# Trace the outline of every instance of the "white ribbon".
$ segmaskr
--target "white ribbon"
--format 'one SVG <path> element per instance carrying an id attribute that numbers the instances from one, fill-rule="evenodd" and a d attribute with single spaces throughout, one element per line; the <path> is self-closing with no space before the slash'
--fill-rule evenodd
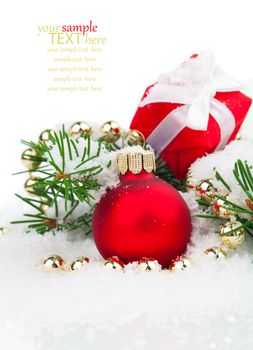
<path id="1" fill-rule="evenodd" d="M 175 109 L 165 117 L 161 123 L 155 128 L 148 138 L 147 141 L 155 150 L 159 155 L 186 126 L 194 130 L 199 130 L 206 131 L 208 126 L 209 114 L 211 114 L 218 124 L 220 129 L 220 141 L 215 150 L 223 149 L 235 129 L 235 121 L 232 112 L 223 104 L 214 98 L 216 92 L 240 91 L 243 86 L 237 79 L 232 78 L 220 70 L 215 64 L 213 56 L 205 53 L 205 55 L 199 57 L 202 59 L 201 66 L 203 71 L 203 56 L 204 60 L 208 60 L 206 67 L 204 64 L 205 74 L 205 83 L 189 85 L 189 81 L 183 81 L 181 85 L 178 81 L 178 73 L 181 69 L 185 74 L 185 65 L 188 72 L 191 67 L 191 63 L 193 62 L 197 74 L 198 65 L 195 63 L 198 58 L 192 58 L 176 70 L 166 75 L 165 78 L 166 82 L 158 82 L 151 88 L 148 93 L 140 103 L 138 107 L 143 107 L 150 104 L 157 103 L 177 103 L 185 105 Z M 175 85 L 175 74 L 177 79 Z"/>

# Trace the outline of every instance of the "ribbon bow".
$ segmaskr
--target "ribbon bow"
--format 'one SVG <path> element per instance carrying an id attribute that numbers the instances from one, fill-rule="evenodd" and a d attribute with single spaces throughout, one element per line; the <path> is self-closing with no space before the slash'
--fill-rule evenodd
<path id="1" fill-rule="evenodd" d="M 157 153 L 161 153 L 186 126 L 194 130 L 207 130 L 209 117 L 209 112 L 219 125 L 221 134 L 220 141 L 216 149 L 223 149 L 234 130 L 235 126 L 234 116 L 228 108 L 214 97 L 217 92 L 223 92 L 238 91 L 243 88 L 243 84 L 236 79 L 231 77 L 222 71 L 215 63 L 214 55 L 210 52 L 205 52 L 189 59 L 173 71 L 160 77 L 157 83 L 150 89 L 148 93 L 140 103 L 139 107 L 154 103 L 177 103 L 185 105 L 174 110 L 166 116 L 163 120 L 153 131 L 146 141 L 155 149 Z"/>

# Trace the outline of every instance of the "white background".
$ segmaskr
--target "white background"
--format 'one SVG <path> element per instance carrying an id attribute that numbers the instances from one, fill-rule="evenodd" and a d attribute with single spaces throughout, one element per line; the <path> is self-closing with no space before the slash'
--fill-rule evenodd
<path id="1" fill-rule="evenodd" d="M 142 93 L 147 85 L 154 82 L 159 74 L 175 67 L 193 53 L 207 49 L 214 49 L 217 60 L 225 71 L 241 79 L 249 79 L 253 77 L 252 22 L 251 1 L 216 0 L 210 1 L 197 0 L 115 1 L 110 0 L 70 1 L 63 0 L 59 1 L 38 1 L 18 0 L 2 3 L 0 16 L 1 34 L 1 61 L 0 68 L 1 94 L 0 113 L 1 121 L 0 136 L 2 203 L 12 197 L 13 185 L 3 186 L 10 182 L 10 173 L 22 169 L 20 162 L 20 153 L 23 148 L 19 143 L 20 138 L 36 140 L 41 130 L 52 127 L 59 122 L 78 119 L 103 121 L 114 119 L 120 122 L 123 126 L 128 127 Z M 84 24 L 91 20 L 98 25 L 100 35 L 109 38 L 104 53 L 104 91 L 93 95 L 82 93 L 47 94 L 46 89 L 47 81 L 46 70 L 47 62 L 46 49 L 47 45 L 37 34 L 37 25 L 76 24 Z"/>
<path id="2" fill-rule="evenodd" d="M 244 80 L 253 79 L 252 18 L 252 1 L 214 0 L 121 1 L 117 0 L 42 0 L 8 0 L 0 2 L 0 39 L 0 82 L 1 86 L 0 107 L 0 145 L 1 167 L 0 226 L 5 225 L 8 219 L 18 212 L 23 213 L 20 207 L 15 208 L 13 191 L 21 193 L 23 179 L 10 177 L 11 173 L 22 169 L 20 154 L 23 148 L 19 143 L 20 138 L 36 140 L 41 131 L 63 121 L 87 120 L 100 121 L 115 119 L 124 126 L 128 126 L 146 86 L 155 81 L 160 73 L 174 68 L 192 54 L 207 49 L 214 49 L 218 63 L 230 74 Z M 87 345 L 87 338 L 92 344 L 94 328 L 86 326 L 88 319 L 106 321 L 112 331 L 108 333 L 97 330 L 96 349 L 187 349 L 247 350 L 252 348 L 252 253 L 252 246 L 243 246 L 239 254 L 234 254 L 229 263 L 218 265 L 205 259 L 203 252 L 206 248 L 217 244 L 215 235 L 201 235 L 202 227 L 197 234 L 198 240 L 193 253 L 194 267 L 189 274 L 166 275 L 166 272 L 152 275 L 124 275 L 106 274 L 99 261 L 83 274 L 50 275 L 41 270 L 40 259 L 54 252 L 63 256 L 69 263 L 75 257 L 84 254 L 96 260 L 97 252 L 94 246 L 76 242 L 72 243 L 60 235 L 44 237 L 36 235 L 19 235 L 14 232 L 2 236 L 0 260 L 1 285 L 0 289 L 1 313 L 0 325 L 5 324 L 5 328 L 1 330 L 1 347 L 7 350 L 22 349 L 35 349 L 33 341 L 42 349 L 92 349 Z M 83 24 L 92 19 L 98 25 L 100 34 L 109 38 L 104 54 L 104 91 L 100 94 L 46 94 L 47 79 L 46 73 L 47 59 L 45 41 L 37 36 L 37 25 Z M 169 316 L 168 328 L 159 328 L 160 323 Z M 28 332 L 38 330 L 39 338 L 30 338 Z M 140 310 L 146 311 L 150 318 L 140 315 Z M 153 317 L 154 325 L 148 322 Z M 242 153 L 234 155 L 239 158 Z M 225 166 L 229 168 L 227 160 Z"/>

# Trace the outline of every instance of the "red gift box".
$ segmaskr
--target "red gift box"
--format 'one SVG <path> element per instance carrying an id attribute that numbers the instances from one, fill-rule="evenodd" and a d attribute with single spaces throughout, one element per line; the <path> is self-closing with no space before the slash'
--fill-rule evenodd
<path id="1" fill-rule="evenodd" d="M 225 145 L 235 138 L 250 108 L 252 100 L 241 92 L 242 84 L 237 80 L 223 73 L 215 63 L 212 53 L 208 52 L 193 56 L 172 72 L 161 76 L 157 82 L 146 89 L 139 106 L 129 128 L 138 130 L 143 133 L 147 141 L 154 149 L 167 163 L 175 175 L 180 179 L 184 178 L 190 165 L 198 158 L 207 153 L 211 153 L 216 150 L 223 149 Z"/>

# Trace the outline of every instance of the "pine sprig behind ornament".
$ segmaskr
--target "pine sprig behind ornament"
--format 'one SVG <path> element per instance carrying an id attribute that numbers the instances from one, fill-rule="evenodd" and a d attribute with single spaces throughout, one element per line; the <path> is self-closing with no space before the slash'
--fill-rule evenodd
<path id="1" fill-rule="evenodd" d="M 96 200 L 96 194 L 102 187 L 101 174 L 106 171 L 106 176 L 111 176 L 115 182 L 116 174 L 108 170 L 111 164 L 110 153 L 107 148 L 108 146 L 101 140 L 96 141 L 91 140 L 91 135 L 88 133 L 78 138 L 72 139 L 65 130 L 64 125 L 61 131 L 48 133 L 48 140 L 40 140 L 38 144 L 22 140 L 23 145 L 29 146 L 31 157 L 26 156 L 26 161 L 30 163 L 27 172 L 30 176 L 26 188 L 27 192 L 35 198 L 30 198 L 17 195 L 17 196 L 35 210 L 35 213 L 23 215 L 28 219 L 14 222 L 12 223 L 29 223 L 28 228 L 35 229 L 38 233 L 42 234 L 52 229 L 60 230 L 62 229 L 71 230 L 79 228 L 85 229 L 86 233 L 90 232 L 90 225 L 92 214 Z M 84 214 L 77 216 L 73 216 L 80 204 L 85 203 Z M 34 164 L 34 157 L 36 157 L 38 167 L 30 166 Z M 64 203 L 64 208 L 59 209 L 59 204 Z"/>
<path id="2" fill-rule="evenodd" d="M 172 172 L 167 164 L 162 158 L 158 157 L 156 160 L 156 170 L 155 174 L 160 178 L 169 183 L 173 186 L 178 190 L 184 192 L 186 191 L 185 182 L 184 180 L 180 180 L 177 178 L 175 176 Z"/>

